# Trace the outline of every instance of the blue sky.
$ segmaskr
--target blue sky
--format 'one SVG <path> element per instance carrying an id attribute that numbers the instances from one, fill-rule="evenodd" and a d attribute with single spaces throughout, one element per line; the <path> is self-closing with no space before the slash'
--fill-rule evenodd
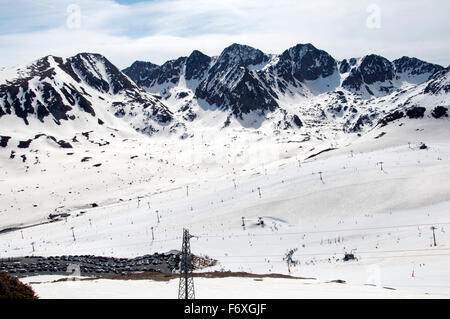
<path id="1" fill-rule="evenodd" d="M 314 0 L 156 0 L 148 1 L 126 0 L 14 0 L 0 0 L 0 67 L 30 62 L 48 54 L 66 57 L 81 52 L 95 52 L 103 54 L 122 69 L 136 60 L 145 60 L 160 64 L 167 60 L 187 55 L 195 49 L 210 55 L 218 55 L 224 47 L 236 42 L 250 45 L 269 53 L 279 53 L 298 43 L 310 43 L 328 52 L 337 59 L 374 53 L 382 55 L 392 60 L 404 55 L 413 56 L 446 66 L 450 64 L 450 24 L 448 17 L 450 10 L 450 1 L 446 0 L 374 0 Z M 378 21 L 379 25 L 370 25 L 370 21 Z"/>

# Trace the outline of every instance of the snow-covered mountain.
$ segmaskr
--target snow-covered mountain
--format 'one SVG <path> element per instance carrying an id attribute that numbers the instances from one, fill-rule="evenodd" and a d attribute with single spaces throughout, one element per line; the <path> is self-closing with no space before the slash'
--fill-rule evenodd
<path id="1" fill-rule="evenodd" d="M 63 126 L 62 130 L 67 130 L 67 126 L 90 128 L 96 128 L 100 125 L 115 125 L 115 118 L 121 118 L 135 129 L 149 134 L 160 131 L 164 127 L 173 123 L 173 116 L 166 106 L 153 96 L 140 88 L 116 67 L 104 57 L 98 54 L 81 53 L 67 59 L 51 56 L 47 56 L 27 66 L 6 69 L 2 71 L 0 81 L 0 119 L 15 116 L 21 119 L 25 125 L 34 124 L 38 121 L 42 123 L 41 128 L 59 126 Z"/>
<path id="2" fill-rule="evenodd" d="M 413 58 L 405 57 L 392 61 L 374 54 L 338 61 L 325 51 L 316 48 L 310 44 L 299 44 L 286 50 L 281 55 L 271 55 L 246 45 L 234 44 L 224 49 L 218 57 L 209 57 L 196 50 L 188 57 L 181 57 L 158 66 L 149 62 L 137 62 L 122 71 L 149 92 L 161 95 L 162 99 L 174 113 L 181 114 L 184 119 L 192 122 L 205 110 L 219 109 L 228 114 L 223 126 L 224 128 L 234 121 L 244 126 L 257 127 L 269 125 L 272 131 L 301 129 L 310 133 L 320 126 L 327 126 L 349 132 L 359 132 L 364 129 L 369 129 L 398 108 L 410 107 L 409 103 L 413 98 L 416 107 L 435 107 L 448 108 L 448 98 L 445 91 L 441 92 L 445 97 L 430 104 L 430 90 L 424 90 L 429 81 L 441 81 L 448 83 L 445 77 L 446 71 L 443 67 Z M 399 100 L 408 100 L 403 103 Z"/>
<path id="3" fill-rule="evenodd" d="M 346 60 L 342 61 L 341 66 L 341 71 L 343 74 L 350 72 L 343 81 L 342 86 L 355 93 L 367 96 L 384 96 L 409 85 L 416 85 L 428 81 L 433 74 L 443 69 L 441 66 L 425 62 L 415 58 L 403 57 L 392 62 L 378 55 L 369 55 L 357 60 L 355 58 L 354 66 L 351 68 Z"/>
<path id="4" fill-rule="evenodd" d="M 311 137 L 322 138 L 317 132 L 318 128 L 357 133 L 371 129 L 381 121 L 385 124 L 403 114 L 418 117 L 432 115 L 445 116 L 448 109 L 448 69 L 413 58 L 403 57 L 392 62 L 378 55 L 370 55 L 338 61 L 326 52 L 308 44 L 299 44 L 278 55 L 268 54 L 246 45 L 234 44 L 224 49 L 220 56 L 210 57 L 196 50 L 190 56 L 168 61 L 160 66 L 147 62 L 137 61 L 121 72 L 102 55 L 83 53 L 67 58 L 47 56 L 29 65 L 3 69 L 0 73 L 0 119 L 20 119 L 23 124 L 38 131 L 50 128 L 67 132 L 66 125 L 73 132 L 96 129 L 106 123 L 106 127 L 126 126 L 148 135 L 161 134 L 173 135 L 179 138 L 193 137 L 198 129 L 207 126 L 221 130 L 227 127 L 236 128 L 264 129 L 276 134 L 286 131 L 303 133 Z M 4 142 L 10 134 L 3 132 Z"/>

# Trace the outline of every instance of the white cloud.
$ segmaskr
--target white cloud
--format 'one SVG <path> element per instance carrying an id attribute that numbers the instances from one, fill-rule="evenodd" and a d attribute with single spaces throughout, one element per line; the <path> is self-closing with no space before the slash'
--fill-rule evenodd
<path id="1" fill-rule="evenodd" d="M 8 7 L 10 11 L 0 13 L 0 66 L 28 62 L 48 54 L 68 56 L 81 52 L 97 52 L 103 54 L 121 68 L 129 65 L 135 60 L 146 60 L 158 63 L 187 54 L 196 49 L 210 55 L 218 55 L 225 46 L 235 42 L 251 45 L 268 53 L 279 53 L 297 43 L 313 43 L 316 47 L 326 50 L 337 59 L 374 53 L 393 59 L 405 55 L 413 56 L 444 65 L 449 65 L 448 54 L 450 50 L 450 24 L 447 17 L 450 7 L 449 0 L 428 1 L 410 0 L 389 1 L 385 0 L 366 1 L 356 0 L 339 1 L 329 0 L 302 1 L 298 0 L 161 0 L 138 3 L 130 6 L 120 5 L 110 0 L 83 0 L 33 1 L 19 0 Z M 72 30 L 67 27 L 67 6 L 72 3 L 79 4 L 82 16 L 80 29 Z M 381 8 L 381 29 L 368 29 L 365 22 L 369 14 L 366 9 L 373 2 Z"/>

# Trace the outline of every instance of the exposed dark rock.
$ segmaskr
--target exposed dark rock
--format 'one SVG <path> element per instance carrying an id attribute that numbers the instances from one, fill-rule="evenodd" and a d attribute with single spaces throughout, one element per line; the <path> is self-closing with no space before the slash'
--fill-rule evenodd
<path id="1" fill-rule="evenodd" d="M 367 125 L 365 124 L 372 125 L 372 122 L 369 116 L 365 114 L 360 116 L 354 125 L 350 130 L 352 132 L 361 132 L 362 130 L 362 126 Z"/>
<path id="2" fill-rule="evenodd" d="M 299 44 L 285 51 L 280 55 L 279 62 L 271 68 L 274 71 L 287 82 L 295 85 L 295 80 L 302 82 L 306 80 L 315 80 L 321 77 L 325 78 L 333 74 L 337 69 L 337 63 L 329 54 L 322 50 L 317 49 L 313 45 L 308 43 L 309 44 Z"/>
<path id="3" fill-rule="evenodd" d="M 11 109 L 13 109 L 17 117 L 22 118 L 26 125 L 30 124 L 29 123 L 27 118 L 29 114 L 33 114 L 35 110 L 32 105 L 32 101 L 36 96 L 34 92 L 29 89 L 28 83 L 25 79 L 20 79 L 15 82 L 8 85 L 0 84 L 0 100 L 5 107 L 6 111 L 1 113 L 0 116 L 7 114 L 11 114 Z"/>
<path id="4" fill-rule="evenodd" d="M 136 82 L 139 86 L 144 87 L 150 87 L 154 85 L 159 85 L 167 82 L 168 83 L 174 84 L 178 83 L 180 78 L 181 72 L 186 63 L 187 57 L 180 57 L 179 59 L 173 60 L 168 61 L 161 66 L 156 65 L 149 62 L 136 61 L 130 67 L 123 70 L 123 72 Z"/>
<path id="5" fill-rule="evenodd" d="M 64 63 L 63 59 L 59 57 L 53 57 L 60 68 L 73 78 L 76 82 L 81 83 L 81 80 L 75 72 L 73 68 L 70 60 L 69 60 Z"/>
<path id="6" fill-rule="evenodd" d="M 359 91 L 364 87 L 370 95 L 375 95 L 369 86 L 377 82 L 384 83 L 387 84 L 380 87 L 380 91 L 387 93 L 390 93 L 394 88 L 392 82 L 395 75 L 395 71 L 393 63 L 383 57 L 371 54 L 373 55 L 368 55 L 363 58 L 359 66 L 352 69 L 348 77 L 343 81 L 342 86 L 353 91 Z"/>
<path id="7" fill-rule="evenodd" d="M 197 118 L 197 114 L 192 111 L 190 108 L 189 111 L 183 116 L 183 120 L 184 119 L 191 122 L 195 120 Z"/>
<path id="8" fill-rule="evenodd" d="M 363 83 L 363 80 L 362 75 L 360 70 L 356 68 L 353 68 L 350 73 L 348 77 L 343 81 L 342 86 L 348 89 L 358 90 L 362 87 Z"/>
<path id="9" fill-rule="evenodd" d="M 38 100 L 36 101 L 37 107 L 37 116 L 40 121 L 43 122 L 43 119 L 49 115 L 50 113 L 44 105 Z"/>
<path id="10" fill-rule="evenodd" d="M 347 282 L 344 280 L 339 279 L 337 280 L 332 280 L 328 282 L 330 283 L 337 283 L 344 284 Z"/>
<path id="11" fill-rule="evenodd" d="M 373 138 L 377 139 L 385 135 L 387 133 L 385 132 L 381 132 L 380 134 Z"/>
<path id="12" fill-rule="evenodd" d="M 53 136 L 47 136 L 48 139 L 50 139 L 56 143 L 57 143 L 57 141 L 55 137 Z"/>
<path id="13" fill-rule="evenodd" d="M 162 124 L 166 124 L 172 121 L 173 119 L 173 117 L 171 113 L 167 109 L 155 108 L 154 108 L 152 112 L 152 115 L 158 122 Z"/>
<path id="14" fill-rule="evenodd" d="M 114 114 L 116 117 L 121 118 L 125 116 L 125 111 L 124 109 L 120 107 L 120 108 L 117 109 Z"/>
<path id="15" fill-rule="evenodd" d="M 159 70 L 159 66 L 150 62 L 136 61 L 129 67 L 123 70 L 122 71 L 131 78 L 134 82 L 143 87 L 150 86 L 151 81 L 158 77 Z"/>
<path id="16" fill-rule="evenodd" d="M 380 120 L 378 123 L 382 127 L 388 124 L 388 123 L 404 117 L 405 115 L 403 111 L 402 111 L 397 110 L 389 114 Z"/>
<path id="17" fill-rule="evenodd" d="M 185 76 L 186 80 L 197 79 L 201 79 L 204 75 L 208 69 L 211 61 L 211 58 L 197 50 L 194 50 L 191 54 L 186 61 L 186 65 Z"/>
<path id="18" fill-rule="evenodd" d="M 299 117 L 297 115 L 293 115 L 293 121 L 296 126 L 300 128 L 304 125 L 303 124 Z"/>
<path id="19" fill-rule="evenodd" d="M 196 97 L 203 99 L 210 104 L 215 105 L 224 110 L 230 109 L 235 116 L 239 117 L 252 111 L 262 111 L 269 110 L 273 111 L 278 105 L 274 99 L 275 92 L 264 85 L 256 74 L 247 68 L 253 65 L 258 65 L 269 61 L 269 57 L 259 50 L 244 45 L 234 44 L 225 49 L 218 58 L 214 65 L 209 69 L 207 77 L 197 86 L 195 93 Z"/>
<path id="20" fill-rule="evenodd" d="M 450 66 L 437 72 L 431 76 L 430 81 L 424 90 L 424 93 L 429 94 L 433 94 L 435 95 L 441 93 L 449 93 L 450 91 L 450 82 L 448 79 L 450 71 Z"/>
<path id="21" fill-rule="evenodd" d="M 349 61 L 350 66 L 355 66 L 357 63 L 357 59 L 355 58 L 350 58 Z"/>
<path id="22" fill-rule="evenodd" d="M 10 138 L 12 137 L 8 136 L 0 136 L 0 147 L 6 147 Z"/>
<path id="23" fill-rule="evenodd" d="M 270 91 L 266 90 L 253 73 L 243 66 L 236 65 L 222 72 L 220 77 L 217 73 L 213 73 L 197 87 L 196 96 L 201 99 L 205 99 L 210 104 L 214 104 L 223 109 L 230 109 L 235 116 L 242 117 L 242 114 L 246 114 L 252 111 L 263 111 L 265 110 L 274 111 L 278 104 L 270 94 Z"/>
<path id="24" fill-rule="evenodd" d="M 82 95 L 82 94 L 75 90 L 74 89 L 71 93 L 77 101 L 78 102 L 78 106 L 84 111 L 92 115 L 93 116 L 97 115 L 96 114 L 92 106 L 92 103 Z"/>
<path id="25" fill-rule="evenodd" d="M 228 127 L 231 123 L 231 114 L 230 114 L 225 121 L 222 128 Z"/>
<path id="26" fill-rule="evenodd" d="M 28 148 L 31 143 L 33 139 L 28 139 L 30 140 L 23 141 L 19 141 L 18 148 Z"/>
<path id="27" fill-rule="evenodd" d="M 441 106 L 437 106 L 432 110 L 431 115 L 435 118 L 448 117 L 448 108 Z"/>
<path id="28" fill-rule="evenodd" d="M 397 74 L 401 73 L 405 73 L 409 75 L 416 75 L 429 74 L 428 80 L 431 75 L 443 69 L 443 67 L 439 65 L 433 64 L 414 58 L 404 56 L 401 58 L 393 61 L 394 67 L 395 65 L 395 70 Z"/>
<path id="29" fill-rule="evenodd" d="M 332 107 L 328 110 L 334 113 L 340 113 L 342 111 L 343 107 L 341 105 L 337 105 L 339 106 Z"/>
<path id="30" fill-rule="evenodd" d="M 61 148 L 72 148 L 72 145 L 69 143 L 63 140 L 59 140 L 57 143 L 59 144 Z"/>
<path id="31" fill-rule="evenodd" d="M 37 134 L 34 139 L 37 139 L 43 136 L 46 136 L 46 138 L 51 140 L 57 144 L 62 148 L 72 148 L 72 145 L 69 143 L 63 140 L 59 140 L 59 141 L 53 136 L 49 136 L 45 134 Z M 76 140 L 76 137 L 75 137 L 71 140 Z"/>
<path id="32" fill-rule="evenodd" d="M 85 138 L 89 140 L 89 134 L 93 132 L 91 131 L 87 131 L 89 132 L 83 132 L 81 133 Z"/>
<path id="33" fill-rule="evenodd" d="M 52 85 L 46 82 L 43 82 L 42 97 L 45 103 L 45 106 L 50 114 L 52 114 L 57 124 L 60 124 L 60 120 L 68 120 L 67 112 L 73 109 L 69 106 L 64 104 L 63 100 L 61 96 L 55 89 Z"/>
<path id="34" fill-rule="evenodd" d="M 347 60 L 345 58 L 340 64 L 339 68 L 339 72 L 342 73 L 346 73 L 350 71 L 351 67 Z"/>
<path id="35" fill-rule="evenodd" d="M 315 153 L 311 155 L 306 158 L 305 159 L 305 160 L 313 158 L 325 152 L 331 151 L 337 149 L 335 148 L 328 148 L 326 149 L 325 149 L 316 153 Z"/>
<path id="36" fill-rule="evenodd" d="M 74 56 L 69 59 L 71 66 L 77 70 L 85 82 L 90 86 L 101 92 L 105 93 L 109 92 L 110 87 L 108 82 L 103 78 L 97 69 L 96 64 L 96 58 L 100 56 L 96 56 L 88 54 L 82 53 Z M 92 73 L 93 70 L 96 73 Z"/>
<path id="37" fill-rule="evenodd" d="M 394 69 L 392 63 L 387 59 L 377 55 L 371 55 L 365 56 L 362 60 L 359 68 L 363 77 L 363 81 L 367 84 L 372 84 L 376 82 L 384 82 L 394 79 Z"/>
<path id="38" fill-rule="evenodd" d="M 176 98 L 181 99 L 182 99 L 188 96 L 190 94 L 186 92 L 179 92 L 176 96 Z"/>
<path id="39" fill-rule="evenodd" d="M 72 67 L 76 69 L 86 83 L 101 92 L 106 93 L 110 92 L 114 94 L 128 90 L 134 90 L 136 85 L 115 66 L 110 61 L 100 54 L 90 53 L 81 53 L 67 59 L 69 60 Z M 101 64 L 108 78 L 104 80 L 102 72 L 96 65 Z"/>
<path id="40" fill-rule="evenodd" d="M 365 85 L 365 87 L 367 91 L 370 95 L 374 95 L 374 94 L 370 88 L 368 87 L 370 86 Z"/>
<path id="41" fill-rule="evenodd" d="M 241 66 L 246 68 L 252 65 L 257 65 L 268 61 L 270 58 L 261 51 L 246 45 L 237 44 L 235 43 L 224 49 L 219 57 L 208 73 L 210 74 L 220 73 L 236 66 L 241 67 Z"/>
<path id="42" fill-rule="evenodd" d="M 412 119 L 423 118 L 424 114 L 426 109 L 423 107 L 411 107 L 406 110 L 406 115 L 410 118 Z"/>

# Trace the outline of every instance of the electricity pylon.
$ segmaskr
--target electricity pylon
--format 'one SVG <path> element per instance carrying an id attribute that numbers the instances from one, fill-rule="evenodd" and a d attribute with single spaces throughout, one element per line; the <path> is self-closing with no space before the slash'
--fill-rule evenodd
<path id="1" fill-rule="evenodd" d="M 188 229 L 183 229 L 183 238 L 181 258 L 180 267 L 180 277 L 179 288 L 178 299 L 195 299 L 194 286 L 192 271 L 193 267 L 192 262 L 193 260 L 190 248 L 190 238 L 195 236 L 190 235 Z"/>

